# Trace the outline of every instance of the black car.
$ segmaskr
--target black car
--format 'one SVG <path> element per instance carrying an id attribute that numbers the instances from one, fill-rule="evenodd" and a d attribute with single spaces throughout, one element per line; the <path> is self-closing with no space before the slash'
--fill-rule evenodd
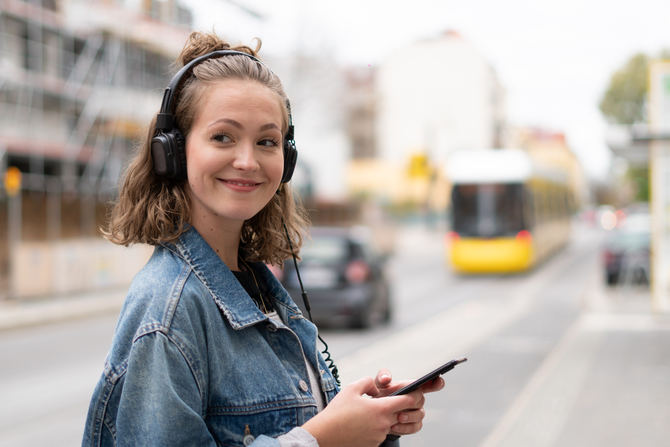
<path id="1" fill-rule="evenodd" d="M 340 326 L 362 328 L 389 321 L 392 313 L 389 283 L 385 274 L 386 256 L 375 251 L 368 237 L 357 228 L 323 227 L 313 227 L 311 233 L 311 238 L 306 240 L 300 252 L 299 272 L 309 299 L 313 319 L 317 324 L 329 326 Z M 285 264 L 281 282 L 305 313 L 297 276 L 292 261 L 288 260 Z"/>
<path id="2" fill-rule="evenodd" d="M 610 232 L 602 249 L 602 257 L 606 282 L 609 286 L 620 283 L 649 284 L 650 274 L 650 215 L 645 213 L 635 213 L 627 216 L 619 226 Z"/>

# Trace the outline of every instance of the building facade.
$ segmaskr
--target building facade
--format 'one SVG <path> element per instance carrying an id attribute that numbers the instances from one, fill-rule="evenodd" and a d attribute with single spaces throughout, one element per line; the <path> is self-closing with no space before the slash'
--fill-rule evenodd
<path id="1" fill-rule="evenodd" d="M 455 32 L 448 31 L 438 37 L 420 41 L 396 51 L 379 66 L 377 80 L 377 110 L 376 139 L 380 158 L 403 163 L 416 154 L 424 154 L 436 162 L 443 162 L 450 151 L 463 149 L 500 147 L 505 126 L 504 101 L 504 92 L 492 67 L 485 58 L 472 44 Z"/>
<path id="2" fill-rule="evenodd" d="M 157 112 L 163 89 L 168 80 L 174 58 L 183 45 L 191 26 L 190 12 L 175 1 L 49 0 L 0 0 L 0 174 L 20 171 L 20 184 L 16 190 L 0 189 L 0 283 L 13 295 L 50 294 L 55 288 L 62 292 L 97 285 L 79 281 L 66 285 L 56 269 L 69 265 L 74 273 L 73 262 L 102 265 L 93 275 L 102 283 L 115 281 L 116 273 L 104 267 L 110 260 L 86 257 L 86 248 L 81 248 L 79 262 L 60 247 L 66 242 L 96 237 L 105 217 L 106 205 L 116 193 L 119 177 L 153 115 Z M 30 275 L 40 271 L 40 279 Z"/>

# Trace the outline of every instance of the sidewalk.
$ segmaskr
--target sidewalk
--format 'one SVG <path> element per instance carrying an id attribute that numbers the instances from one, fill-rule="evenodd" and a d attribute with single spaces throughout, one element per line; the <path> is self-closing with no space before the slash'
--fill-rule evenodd
<path id="1" fill-rule="evenodd" d="M 125 297 L 127 286 L 98 291 L 91 291 L 68 295 L 41 298 L 14 300 L 0 300 L 0 331 L 9 330 L 38 325 L 58 322 L 95 315 L 107 313 L 118 313 Z"/>
<path id="2" fill-rule="evenodd" d="M 487 447 L 498 446 L 590 446 L 626 447 L 633 446 L 666 446 L 670 434 L 670 315 L 651 312 L 649 290 L 642 288 L 608 288 L 597 284 L 589 291 L 582 315 L 566 334 L 559 345 L 543 363 L 483 445 Z"/>

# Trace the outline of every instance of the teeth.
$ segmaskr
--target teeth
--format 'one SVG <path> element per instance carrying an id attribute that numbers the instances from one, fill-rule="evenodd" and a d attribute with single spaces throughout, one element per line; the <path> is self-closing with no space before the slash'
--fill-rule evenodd
<path id="1" fill-rule="evenodd" d="M 235 182 L 229 181 L 229 183 L 239 186 L 253 186 L 256 184 L 254 183 L 247 183 Z"/>

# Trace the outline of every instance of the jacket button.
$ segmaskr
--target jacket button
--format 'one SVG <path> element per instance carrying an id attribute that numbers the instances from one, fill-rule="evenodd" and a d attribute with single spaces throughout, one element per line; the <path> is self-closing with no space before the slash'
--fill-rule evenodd
<path id="1" fill-rule="evenodd" d="M 304 380 L 300 380 L 298 386 L 299 384 L 299 388 L 304 392 L 306 392 L 309 390 L 309 386 L 308 385 Z"/>
<path id="2" fill-rule="evenodd" d="M 272 323 L 268 323 L 267 326 L 268 331 L 271 332 L 275 332 L 277 331 L 277 327 L 273 324 Z"/>
<path id="3" fill-rule="evenodd" d="M 245 425 L 245 434 L 242 441 L 244 446 L 248 446 L 252 444 L 255 440 L 255 438 L 251 433 L 251 431 L 249 425 Z"/>

